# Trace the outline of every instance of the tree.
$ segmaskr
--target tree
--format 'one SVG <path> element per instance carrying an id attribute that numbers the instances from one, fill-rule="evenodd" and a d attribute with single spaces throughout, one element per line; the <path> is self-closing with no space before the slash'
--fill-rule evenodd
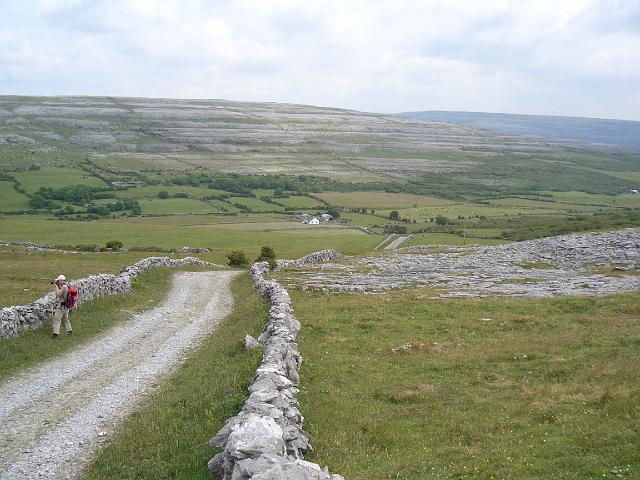
<path id="1" fill-rule="evenodd" d="M 235 250 L 226 255 L 228 261 L 228 265 L 232 267 L 240 267 L 238 268 L 245 267 L 248 263 L 247 259 L 244 251 L 239 250 Z"/>
<path id="2" fill-rule="evenodd" d="M 400 218 L 399 212 L 396 210 L 394 210 L 390 212 L 389 217 L 390 220 L 399 220 Z"/>
<path id="3" fill-rule="evenodd" d="M 330 215 L 334 218 L 336 218 L 336 219 L 340 217 L 340 212 L 338 209 L 334 207 L 330 207 L 327 212 Z"/>
<path id="4" fill-rule="evenodd" d="M 167 199 L 169 197 L 169 193 L 166 191 L 161 191 L 158 193 L 158 197 L 161 199 Z"/>
<path id="5" fill-rule="evenodd" d="M 256 260 L 256 262 L 260 262 L 264 261 L 268 262 L 271 269 L 273 269 L 277 266 L 275 253 L 271 247 L 267 246 L 262 246 L 260 256 Z"/>
<path id="6" fill-rule="evenodd" d="M 445 225 L 449 224 L 449 219 L 446 217 L 441 215 L 437 215 L 435 221 L 436 224 L 439 225 Z"/>
<path id="7" fill-rule="evenodd" d="M 52 203 L 51 201 L 38 194 L 34 194 L 31 198 L 28 203 L 31 208 L 36 209 L 40 209 L 49 207 L 53 204 Z"/>

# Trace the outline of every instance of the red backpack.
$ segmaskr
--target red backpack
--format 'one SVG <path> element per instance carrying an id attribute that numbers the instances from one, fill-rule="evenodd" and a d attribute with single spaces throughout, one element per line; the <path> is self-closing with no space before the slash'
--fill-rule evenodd
<path id="1" fill-rule="evenodd" d="M 66 308 L 71 309 L 75 307 L 78 299 L 78 290 L 76 286 L 69 285 L 68 288 L 65 300 L 64 299 L 63 304 Z"/>

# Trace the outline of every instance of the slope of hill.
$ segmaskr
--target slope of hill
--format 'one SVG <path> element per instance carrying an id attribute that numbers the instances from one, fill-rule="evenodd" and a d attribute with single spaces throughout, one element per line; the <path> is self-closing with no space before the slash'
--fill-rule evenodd
<path id="1" fill-rule="evenodd" d="M 44 229 L 32 227 L 43 219 L 104 220 L 90 226 L 66 225 L 64 230 L 80 233 L 73 247 L 94 250 L 97 243 L 117 238 L 102 238 L 108 221 L 110 232 L 127 246 L 173 248 L 184 245 L 213 246 L 211 234 L 187 225 L 228 223 L 235 237 L 214 226 L 221 246 L 238 245 L 238 238 L 251 238 L 250 247 L 262 239 L 245 235 L 248 227 L 271 239 L 276 231 L 301 243 L 310 230 L 298 224 L 301 214 L 319 215 L 331 208 L 353 227 L 368 227 L 363 231 L 330 222 L 316 228 L 318 244 L 307 248 L 338 246 L 322 242 L 339 237 L 353 246 L 353 234 L 411 233 L 448 234 L 486 239 L 522 239 L 591 229 L 636 226 L 640 205 L 640 151 L 555 143 L 466 126 L 340 109 L 288 104 L 234 102 L 222 100 L 192 100 L 98 97 L 32 97 L 0 96 L 0 210 L 6 231 L 13 235 L 1 240 L 54 242 L 66 246 L 54 231 L 42 239 Z M 380 241 L 357 238 L 357 250 Z M 178 234 L 175 219 L 153 220 L 154 216 L 182 217 Z M 306 253 L 295 248 L 289 254 Z M 140 220 L 146 227 L 136 230 Z"/>
<path id="2" fill-rule="evenodd" d="M 586 144 L 629 147 L 640 149 L 640 122 L 609 119 L 555 116 L 529 115 L 475 112 L 440 111 L 402 112 L 403 117 L 430 121 L 443 122 L 462 125 L 474 128 L 488 129 L 505 134 L 533 136 L 556 141 L 586 143 Z"/>
<path id="3" fill-rule="evenodd" d="M 193 100 L 87 97 L 22 97 L 0 96 L 0 171 L 12 171 L 33 165 L 54 166 L 76 162 L 107 180 L 137 179 L 147 183 L 161 183 L 167 176 L 188 172 L 211 174 L 260 174 L 315 175 L 348 182 L 417 183 L 425 193 L 461 198 L 545 190 L 580 190 L 595 193 L 622 193 L 635 186 L 624 174 L 640 170 L 640 155 L 569 149 L 526 137 L 509 135 L 457 125 L 331 108 L 269 103 L 247 103 L 218 100 Z"/>

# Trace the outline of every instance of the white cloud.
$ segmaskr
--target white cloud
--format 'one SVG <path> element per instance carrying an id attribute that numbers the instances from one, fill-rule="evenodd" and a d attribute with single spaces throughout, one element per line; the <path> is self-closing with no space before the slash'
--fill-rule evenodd
<path id="1" fill-rule="evenodd" d="M 0 4 L 0 15 L 11 28 L 0 28 L 0 93 L 44 93 L 214 97 L 247 100 L 286 101 L 356 108 L 371 111 L 394 111 L 428 109 L 479 110 L 601 116 L 640 119 L 636 84 L 640 84 L 640 5 L 638 0 L 602 2 L 595 0 L 490 0 L 479 2 L 468 0 L 348 0 L 234 0 L 9 0 Z"/>

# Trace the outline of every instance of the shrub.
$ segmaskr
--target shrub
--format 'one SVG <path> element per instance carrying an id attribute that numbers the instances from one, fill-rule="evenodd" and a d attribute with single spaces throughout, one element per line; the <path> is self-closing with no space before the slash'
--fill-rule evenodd
<path id="1" fill-rule="evenodd" d="M 110 248 L 114 251 L 116 251 L 120 250 L 121 247 L 122 249 L 123 243 L 120 241 L 116 240 L 112 240 L 107 242 L 106 242 L 105 246 L 106 248 Z"/>
<path id="2" fill-rule="evenodd" d="M 100 247 L 98 245 L 80 244 L 75 246 L 75 250 L 80 251 L 88 251 L 86 252 L 100 251 Z"/>
<path id="3" fill-rule="evenodd" d="M 168 191 L 161 191 L 158 193 L 158 197 L 161 199 L 166 199 L 170 196 L 169 195 Z"/>
<path id="4" fill-rule="evenodd" d="M 399 212 L 396 210 L 394 210 L 390 212 L 389 217 L 390 220 L 398 220 L 400 219 Z"/>
<path id="5" fill-rule="evenodd" d="M 276 257 L 274 252 L 272 248 L 268 246 L 262 246 L 260 256 L 256 260 L 256 262 L 266 261 L 273 270 L 276 266 Z"/>
<path id="6" fill-rule="evenodd" d="M 248 265 L 248 261 L 246 257 L 245 252 L 240 250 L 235 250 L 226 255 L 228 261 L 228 265 L 232 267 L 244 267 Z"/>
<path id="7" fill-rule="evenodd" d="M 449 224 L 449 219 L 446 217 L 441 215 L 437 215 L 435 221 L 436 224 L 439 225 L 445 225 Z"/>

